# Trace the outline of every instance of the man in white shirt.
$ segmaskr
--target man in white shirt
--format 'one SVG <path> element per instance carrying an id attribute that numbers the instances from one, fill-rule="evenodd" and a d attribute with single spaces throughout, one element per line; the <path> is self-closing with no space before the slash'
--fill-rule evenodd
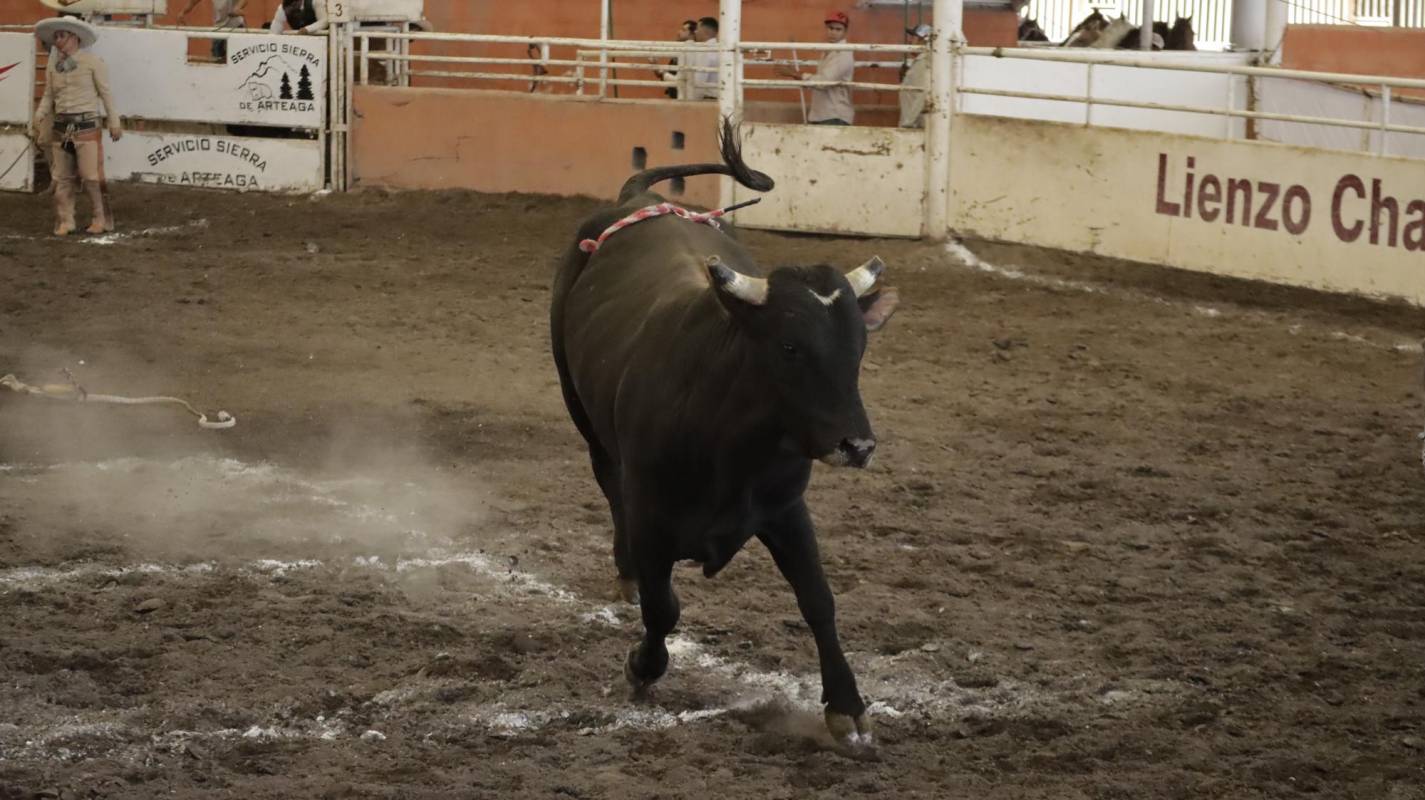
<path id="1" fill-rule="evenodd" d="M 685 20 L 680 27 L 676 40 L 679 44 L 685 44 L 694 41 L 698 24 L 696 20 Z M 681 84 L 678 77 L 678 69 L 668 70 L 655 67 L 654 72 L 658 79 L 667 82 L 675 82 Z M 679 87 L 671 87 L 665 90 L 665 94 L 671 99 L 679 99 Z M 679 66 L 681 57 L 675 57 L 667 62 L 668 66 L 675 67 Z M 650 57 L 649 62 L 655 64 L 659 63 L 658 59 Z"/>
<path id="2" fill-rule="evenodd" d="M 717 99 L 719 95 L 718 70 L 720 63 L 720 53 L 714 50 L 708 52 L 701 51 L 689 53 L 681 58 L 686 67 L 701 67 L 705 69 L 687 70 L 690 74 L 682 77 L 687 88 L 684 97 L 690 100 L 698 100 Z M 694 41 L 699 44 L 716 47 L 719 24 L 715 17 L 704 17 L 699 19 L 694 34 Z"/>
<path id="3" fill-rule="evenodd" d="M 851 101 L 851 88 L 842 86 L 827 87 L 813 87 L 811 107 L 806 120 L 812 124 L 835 125 L 851 125 L 854 120 L 854 107 Z M 834 82 L 848 82 L 854 79 L 854 53 L 848 50 L 840 51 L 827 51 L 819 61 L 817 71 L 813 74 L 803 74 L 791 67 L 783 65 L 778 68 L 777 73 L 792 79 Z M 849 17 L 843 12 L 835 11 L 828 14 L 824 21 L 827 41 L 834 44 L 844 42 L 849 28 Z"/>

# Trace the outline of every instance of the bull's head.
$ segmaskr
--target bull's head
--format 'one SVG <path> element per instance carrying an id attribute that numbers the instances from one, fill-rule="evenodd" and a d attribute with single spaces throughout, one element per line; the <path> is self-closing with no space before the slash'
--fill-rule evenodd
<path id="1" fill-rule="evenodd" d="M 868 331 L 878 330 L 889 320 L 899 299 L 895 290 L 876 286 L 885 264 L 877 257 L 844 274 L 827 265 L 775 269 L 766 279 L 740 274 L 713 256 L 707 265 L 719 298 L 746 335 L 777 402 L 781 426 L 804 455 L 838 466 L 864 467 L 870 462 L 876 443 L 859 394 L 859 369 Z"/>

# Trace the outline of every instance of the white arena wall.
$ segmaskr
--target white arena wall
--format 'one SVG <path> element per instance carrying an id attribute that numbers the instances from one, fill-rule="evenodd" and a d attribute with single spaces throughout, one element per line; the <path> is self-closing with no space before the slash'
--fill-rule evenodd
<path id="1" fill-rule="evenodd" d="M 195 46 L 206 51 L 210 39 L 171 29 L 140 29 L 106 26 L 92 50 L 109 64 L 114 99 L 124 116 L 155 120 L 280 126 L 319 129 L 325 125 L 327 58 L 327 39 L 315 36 L 283 36 L 264 34 L 226 34 L 228 53 L 226 61 L 214 62 L 190 58 L 190 38 L 198 39 Z"/>
<path id="2" fill-rule="evenodd" d="M 1263 78 L 1258 80 L 1258 111 L 1377 122 L 1381 119 L 1384 103 L 1378 87 L 1369 93 L 1360 89 L 1312 81 L 1278 78 Z M 1381 131 L 1371 129 L 1355 129 L 1324 125 L 1268 120 L 1258 123 L 1258 135 L 1262 140 L 1329 149 L 1346 150 L 1425 158 L 1425 135 L 1388 131 L 1382 150 Z M 1390 107 L 1390 123 L 1425 128 L 1425 102 L 1418 98 L 1403 98 L 1393 97 Z"/>
<path id="3" fill-rule="evenodd" d="M 1091 121 L 1091 125 L 1240 140 L 1246 137 L 1246 119 L 1224 116 L 1094 104 L 1090 113 L 1084 103 L 983 95 L 959 94 L 957 111 L 968 114 L 1071 123 Z M 1096 65 L 1093 70 L 1092 96 L 1096 100 L 1122 100 L 1216 108 L 1248 109 L 1252 89 L 1246 76 L 1133 67 Z M 1353 87 L 1296 79 L 1263 77 L 1255 79 L 1256 111 L 1312 116 L 1378 123 L 1384 104 L 1377 86 L 1369 93 Z M 962 59 L 959 85 L 964 88 L 1084 96 L 1088 85 L 1088 65 L 1080 63 L 1015 59 L 969 54 Z M 1259 140 L 1330 149 L 1380 153 L 1380 131 L 1262 119 L 1256 126 Z M 1214 66 L 1249 66 L 1253 53 L 1188 53 L 1112 51 L 1111 58 L 1145 63 Z M 1425 127 L 1425 100 L 1395 96 L 1390 107 L 1391 124 Z M 1388 133 L 1384 154 L 1425 157 L 1425 134 Z"/>
<path id="4" fill-rule="evenodd" d="M 776 182 L 776 189 L 765 195 L 734 185 L 733 199 L 738 202 L 761 196 L 761 203 L 737 211 L 735 217 L 738 226 L 791 231 L 909 237 L 919 237 L 923 232 L 926 171 L 925 160 L 925 138 L 922 132 L 892 128 L 812 126 L 795 124 L 745 123 L 743 129 L 743 156 L 749 164 L 770 174 Z"/>
<path id="5" fill-rule="evenodd" d="M 109 27 L 94 48 L 124 81 L 114 85 L 115 100 L 124 116 L 156 121 L 200 124 L 204 132 L 133 130 L 118 142 L 105 142 L 105 172 L 113 179 L 248 191 L 315 191 L 325 186 L 325 142 L 319 134 L 326 124 L 328 40 L 322 37 L 228 34 L 226 59 L 218 63 L 188 55 L 195 48 L 206 54 L 209 40 L 182 31 Z M 226 124 L 247 126 L 244 130 L 261 132 L 263 126 L 306 130 L 307 137 L 234 136 L 211 132 Z"/>
<path id="6" fill-rule="evenodd" d="M 129 131 L 117 142 L 105 141 L 105 170 L 109 179 L 245 191 L 314 191 L 324 186 L 324 166 L 319 143 L 310 140 Z"/>
<path id="7" fill-rule="evenodd" d="M 1229 276 L 1425 304 L 1425 161 L 1320 150 L 1262 142 L 1222 141 L 1179 135 L 968 115 L 957 118 L 952 145 L 952 230 L 963 235 L 1084 252 Z"/>
<path id="8" fill-rule="evenodd" d="M 0 174 L 0 190 L 31 192 L 34 184 L 34 160 L 24 156 L 29 150 L 29 142 L 25 134 L 32 120 L 35 65 L 35 36 L 25 33 L 0 33 Z"/>
<path id="9" fill-rule="evenodd" d="M 1094 65 L 1092 95 L 1094 99 L 1126 100 L 1218 108 L 1226 106 L 1230 97 L 1233 108 L 1245 108 L 1248 94 L 1245 76 L 1133 67 Z M 1059 61 L 1040 61 L 967 54 L 961 60 L 960 87 L 1085 97 L 1089 78 L 1088 64 Z M 1245 132 L 1243 120 L 1214 115 L 1096 105 L 1091 110 L 1093 125 L 1196 135 L 1241 138 Z M 1085 103 L 967 94 L 957 96 L 960 113 L 1071 123 L 1086 122 Z M 1178 64 L 1212 66 L 1247 66 L 1253 54 L 1234 53 L 1110 51 L 1111 58 L 1150 64 Z"/>
<path id="10" fill-rule="evenodd" d="M 189 56 L 195 48 L 206 56 L 209 40 L 183 31 L 106 26 L 94 49 L 110 66 L 114 99 L 129 125 L 124 137 L 116 143 L 105 138 L 105 171 L 109 178 L 246 191 L 315 191 L 325 187 L 325 139 L 328 63 L 326 38 L 248 34 L 228 34 L 228 58 L 221 62 Z M 33 191 L 35 159 L 23 156 L 29 145 L 24 133 L 33 117 L 36 67 L 35 37 L 29 33 L 0 33 L 0 173 L 0 190 Z M 224 134 L 226 125 L 243 125 L 244 136 Z"/>

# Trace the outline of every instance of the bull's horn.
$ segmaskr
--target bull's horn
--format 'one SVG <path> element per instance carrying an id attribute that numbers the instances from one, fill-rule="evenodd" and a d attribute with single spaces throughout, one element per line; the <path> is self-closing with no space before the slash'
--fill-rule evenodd
<path id="1" fill-rule="evenodd" d="M 765 305 L 768 293 L 768 283 L 766 279 L 744 275 L 722 263 L 718 256 L 710 256 L 706 262 L 710 273 L 719 288 L 746 303 L 758 306 Z"/>
<path id="2" fill-rule="evenodd" d="M 858 298 L 865 295 L 874 285 L 886 266 L 878 256 L 874 256 L 863 264 L 847 273 L 846 277 Z"/>

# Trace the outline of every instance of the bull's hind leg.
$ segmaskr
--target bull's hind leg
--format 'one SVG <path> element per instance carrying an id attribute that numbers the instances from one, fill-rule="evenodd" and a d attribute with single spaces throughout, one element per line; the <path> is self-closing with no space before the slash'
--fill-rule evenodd
<path id="1" fill-rule="evenodd" d="M 587 444 L 595 476 L 609 504 L 614 531 L 613 551 L 616 570 L 615 586 L 618 596 L 630 603 L 637 604 L 639 600 L 636 581 L 625 532 L 621 483 L 618 465 L 599 441 L 582 402 L 575 391 L 562 342 L 564 295 L 588 257 L 575 248 L 570 251 L 557 277 L 551 314 L 551 336 L 553 344 L 553 354 L 565 403 L 572 420 Z"/>
<path id="2" fill-rule="evenodd" d="M 805 504 L 800 501 L 766 528 L 759 538 L 769 550 L 778 568 L 793 588 L 802 615 L 813 633 L 819 656 L 826 725 L 838 743 L 859 748 L 872 746 L 873 738 L 865 703 L 858 690 L 854 676 L 842 650 L 836 628 L 834 599 L 821 566 L 814 528 Z"/>
<path id="3" fill-rule="evenodd" d="M 619 597 L 630 604 L 639 605 L 640 597 L 624 518 L 622 490 L 618 466 L 598 444 L 590 444 L 591 459 L 596 478 L 609 504 L 614 532 L 613 541 L 613 555 L 616 571 L 616 590 Z"/>
<path id="4" fill-rule="evenodd" d="M 680 613 L 680 603 L 671 585 L 672 561 L 661 559 L 640 559 L 638 566 L 638 582 L 641 598 L 641 611 L 645 629 L 644 640 L 629 652 L 625 665 L 625 675 L 636 692 L 642 691 L 663 676 L 667 669 L 669 658 L 665 640 L 677 623 Z"/>

